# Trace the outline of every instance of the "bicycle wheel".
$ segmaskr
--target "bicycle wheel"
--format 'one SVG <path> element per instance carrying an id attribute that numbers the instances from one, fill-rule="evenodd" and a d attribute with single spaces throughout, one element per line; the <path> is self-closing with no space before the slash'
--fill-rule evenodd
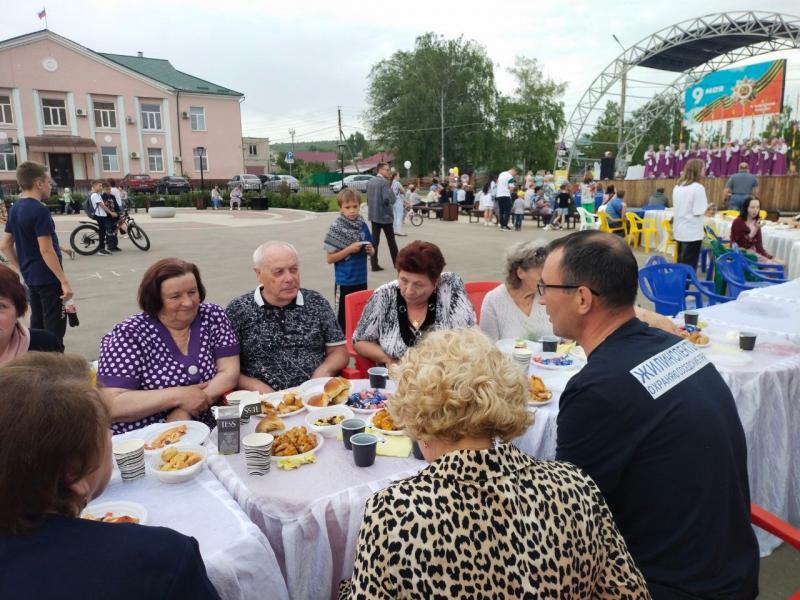
<path id="1" fill-rule="evenodd" d="M 137 225 L 133 223 L 129 223 L 128 228 L 128 236 L 132 243 L 138 248 L 143 251 L 149 250 L 150 246 L 150 240 L 146 233 Z"/>
<path id="2" fill-rule="evenodd" d="M 73 250 L 80 255 L 87 256 L 95 254 L 99 249 L 99 232 L 96 226 L 89 224 L 83 224 L 74 229 L 70 237 L 70 244 Z"/>
<path id="3" fill-rule="evenodd" d="M 417 227 L 422 225 L 423 221 L 422 215 L 415 211 L 414 211 L 409 215 L 409 219 L 412 225 Z"/>

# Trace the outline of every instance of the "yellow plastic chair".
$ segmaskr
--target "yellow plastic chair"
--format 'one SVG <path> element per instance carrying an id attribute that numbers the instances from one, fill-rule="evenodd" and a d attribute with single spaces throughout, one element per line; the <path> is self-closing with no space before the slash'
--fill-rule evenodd
<path id="1" fill-rule="evenodd" d="M 635 247 L 639 245 L 639 243 L 642 231 L 641 227 L 643 223 L 642 219 L 632 212 L 627 212 L 625 215 L 628 225 L 626 237 L 626 241 L 629 246 Z"/>
<path id="2" fill-rule="evenodd" d="M 677 263 L 678 257 L 677 243 L 674 239 L 672 229 L 672 224 L 670 220 L 662 220 L 662 227 L 667 237 L 665 252 L 665 254 L 669 254 L 671 250 L 673 261 Z"/>
<path id="3" fill-rule="evenodd" d="M 598 213 L 600 220 L 600 230 L 605 232 L 612 233 L 619 231 L 625 232 L 624 222 L 620 222 L 619 226 L 611 227 L 607 216 L 604 210 Z"/>
<path id="4" fill-rule="evenodd" d="M 723 211 L 719 211 L 718 215 L 719 214 L 726 217 L 731 218 L 735 218 L 739 216 L 740 212 L 741 211 L 735 210 L 725 210 Z"/>

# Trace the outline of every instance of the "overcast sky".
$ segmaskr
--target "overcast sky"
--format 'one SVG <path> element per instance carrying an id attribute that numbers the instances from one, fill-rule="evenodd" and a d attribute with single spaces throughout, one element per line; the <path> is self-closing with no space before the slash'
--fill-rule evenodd
<path id="1" fill-rule="evenodd" d="M 674 0 L 667 2 L 598 1 L 500 0 L 490 3 L 407 1 L 394 4 L 402 9 L 371 2 L 334 1 L 158 0 L 119 2 L 104 0 L 56 0 L 45 3 L 49 29 L 97 51 L 132 55 L 141 50 L 146 56 L 169 59 L 177 69 L 245 93 L 242 109 L 244 135 L 269 136 L 273 142 L 289 141 L 288 129 L 295 128 L 297 140 L 332 139 L 336 137 L 336 107 L 341 104 L 346 134 L 363 127 L 367 76 L 372 65 L 396 51 L 412 49 L 416 36 L 431 30 L 451 38 L 461 34 L 482 44 L 495 64 L 496 78 L 501 91 L 511 92 L 512 83 L 506 71 L 518 54 L 538 58 L 549 76 L 570 83 L 564 99 L 568 115 L 592 80 L 621 52 L 611 36 L 615 34 L 626 47 L 674 23 L 716 12 L 749 9 L 753 2 Z M 36 15 L 43 3 L 30 0 L 0 0 L 0 40 L 44 28 Z M 800 90 L 800 50 L 758 58 L 789 58 L 787 96 L 793 108 Z M 800 16 L 799 0 L 770 0 L 769 10 Z M 657 89 L 641 84 L 631 84 L 630 95 L 651 96 Z"/>

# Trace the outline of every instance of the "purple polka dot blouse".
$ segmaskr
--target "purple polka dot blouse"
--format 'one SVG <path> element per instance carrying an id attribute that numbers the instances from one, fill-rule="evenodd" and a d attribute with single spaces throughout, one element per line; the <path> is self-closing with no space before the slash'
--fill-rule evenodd
<path id="1" fill-rule="evenodd" d="M 208 303 L 200 303 L 196 318 L 192 323 L 187 356 L 181 353 L 168 330 L 160 321 L 142 312 L 128 318 L 114 327 L 102 340 L 100 352 L 97 378 L 104 386 L 134 390 L 152 390 L 191 385 L 211 380 L 217 373 L 216 359 L 238 355 L 240 350 L 239 342 L 227 316 L 219 305 Z M 135 421 L 112 423 L 114 434 L 135 430 L 153 423 L 164 422 L 168 412 L 160 412 Z M 213 428 L 214 420 L 209 410 L 197 418 Z"/>

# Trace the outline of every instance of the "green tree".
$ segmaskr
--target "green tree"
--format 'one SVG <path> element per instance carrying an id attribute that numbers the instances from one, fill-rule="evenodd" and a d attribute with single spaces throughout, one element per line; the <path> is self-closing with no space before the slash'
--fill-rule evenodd
<path id="1" fill-rule="evenodd" d="M 369 76 L 367 118 L 374 138 L 380 147 L 393 148 L 399 160 L 411 160 L 417 174 L 424 174 L 439 169 L 441 150 L 441 118 L 444 117 L 444 138 L 446 166 L 458 165 L 463 172 L 487 160 L 491 149 L 491 136 L 475 134 L 489 128 L 496 109 L 498 95 L 495 88 L 493 64 L 483 47 L 462 37 L 449 40 L 430 32 L 417 38 L 413 51 L 400 51 L 374 65 Z"/>
<path id="2" fill-rule="evenodd" d="M 537 59 L 517 56 L 513 67 L 508 69 L 517 82 L 512 95 L 500 97 L 498 104 L 495 133 L 495 145 L 491 164 L 497 169 L 507 168 L 511 164 L 521 164 L 524 169 L 550 168 L 554 162 L 557 139 L 565 124 L 564 106 L 561 99 L 567 84 L 557 82 L 545 76 Z"/>
<path id="3" fill-rule="evenodd" d="M 360 131 L 357 131 L 346 138 L 348 149 L 357 157 L 364 157 L 373 154 L 373 150 L 370 143 Z M 348 155 L 349 153 L 345 151 L 346 160 L 349 161 Z"/>

